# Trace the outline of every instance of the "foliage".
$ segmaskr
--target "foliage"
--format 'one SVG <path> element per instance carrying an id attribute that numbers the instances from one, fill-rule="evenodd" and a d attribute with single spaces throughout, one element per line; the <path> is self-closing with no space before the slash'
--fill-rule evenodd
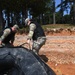
<path id="1" fill-rule="evenodd" d="M 75 24 L 75 0 L 62 0 L 62 1 L 57 7 L 57 8 L 60 7 L 60 9 L 62 16 L 61 14 L 62 21 L 64 24 L 63 19 L 65 20 L 63 16 L 63 11 L 64 13 L 65 9 L 68 14 L 68 9 L 70 9 L 70 17 L 68 17 L 67 20 L 67 22 L 64 23 L 68 23 L 68 19 L 69 18 L 70 22 Z"/>
<path id="2" fill-rule="evenodd" d="M 54 1 L 56 0 L 1 0 L 0 3 L 0 12 L 3 12 L 1 11 L 5 10 L 5 15 L 8 25 L 7 23 L 8 27 L 10 23 L 12 22 L 12 24 L 16 23 L 20 26 L 23 27 L 21 25 L 25 24 L 24 23 L 25 18 L 28 17 L 28 10 L 29 12 L 33 17 L 37 21 L 41 24 L 52 24 L 54 21 L 53 16 L 54 18 L 53 14 L 55 10 L 54 5 Z M 75 21 L 75 12 L 74 14 L 75 10 L 75 0 L 60 0 L 62 1 L 56 8 L 60 7 L 60 9 L 57 13 L 56 11 L 55 18 L 56 21 L 54 22 L 58 23 L 62 23 L 60 24 L 67 23 L 65 24 L 70 23 L 74 23 Z M 68 13 L 67 9 L 69 9 L 67 8 L 71 9 L 70 15 L 65 15 L 64 17 L 63 13 L 65 9 Z M 11 22 L 10 21 L 10 17 L 12 21 Z M 0 22 L 1 20 L 1 16 L 0 17 Z M 0 14 L 0 16 L 1 15 L 3 14 Z"/>
<path id="3" fill-rule="evenodd" d="M 48 28 L 52 29 L 53 28 L 63 28 L 63 29 L 75 27 L 75 25 L 71 24 L 50 24 L 46 25 L 42 25 L 43 29 L 46 30 Z"/>

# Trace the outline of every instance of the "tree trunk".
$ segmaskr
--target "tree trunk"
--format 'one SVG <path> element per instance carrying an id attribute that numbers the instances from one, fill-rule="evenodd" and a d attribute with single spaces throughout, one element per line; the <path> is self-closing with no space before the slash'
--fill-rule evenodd
<path id="1" fill-rule="evenodd" d="M 73 4 L 74 8 L 73 6 L 74 10 L 73 8 L 74 11 L 73 16 L 73 22 L 75 25 L 75 0 L 73 0 L 74 6 Z"/>
<path id="2" fill-rule="evenodd" d="M 2 10 L 0 8 L 0 30 L 4 29 L 3 28 L 3 21 Z"/>
<path id="3" fill-rule="evenodd" d="M 63 5 L 61 5 L 61 18 L 61 23 L 63 23 Z M 61 4 L 63 3 L 63 0 L 61 0 Z"/>
<path id="4" fill-rule="evenodd" d="M 55 24 L 55 0 L 53 2 L 53 24 Z"/>
<path id="5" fill-rule="evenodd" d="M 10 27 L 10 20 L 9 16 L 10 18 L 9 11 L 7 11 L 6 15 L 7 13 L 7 26 Z"/>

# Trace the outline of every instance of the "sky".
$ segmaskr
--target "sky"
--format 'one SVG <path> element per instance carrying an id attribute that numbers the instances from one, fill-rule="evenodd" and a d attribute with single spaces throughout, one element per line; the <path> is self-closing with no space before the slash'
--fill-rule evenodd
<path id="1" fill-rule="evenodd" d="M 55 0 L 55 6 L 56 6 L 61 3 L 61 0 Z M 56 11 L 60 10 L 58 9 L 60 8 L 56 9 Z"/>
<path id="2" fill-rule="evenodd" d="M 55 6 L 56 6 L 61 3 L 61 0 L 55 0 Z M 64 15 L 69 14 L 69 12 L 67 14 L 66 10 L 65 12 L 64 10 Z M 58 8 L 57 7 L 56 12 L 59 11 L 60 8 Z M 71 11 L 69 9 L 68 9 L 68 11 Z"/>

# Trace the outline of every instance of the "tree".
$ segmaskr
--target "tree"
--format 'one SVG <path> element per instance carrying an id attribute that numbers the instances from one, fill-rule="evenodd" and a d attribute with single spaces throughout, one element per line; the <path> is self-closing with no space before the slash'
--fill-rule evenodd
<path id="1" fill-rule="evenodd" d="M 5 10 L 5 14 L 7 18 L 8 23 L 7 21 L 8 24 L 6 25 L 10 26 L 10 23 L 14 23 L 15 20 L 16 22 L 15 23 L 21 24 L 19 22 L 21 18 L 22 20 L 21 19 L 22 23 L 24 18 L 25 19 L 27 16 L 28 18 L 28 10 L 32 16 L 33 14 L 33 18 L 39 19 L 39 21 L 43 24 L 45 24 L 45 17 L 48 12 L 48 18 L 50 22 L 50 14 L 52 14 L 53 10 L 52 12 L 53 7 L 53 3 L 51 2 L 54 0 L 1 0 L 0 5 L 1 9 L 1 13 L 4 9 Z"/>
<path id="2" fill-rule="evenodd" d="M 71 17 L 70 18 L 75 25 L 75 0 L 63 0 L 65 1 L 61 1 L 63 2 L 61 3 L 56 7 L 61 7 L 63 4 L 63 11 L 68 9 L 69 8 L 70 9 L 70 13 Z"/>

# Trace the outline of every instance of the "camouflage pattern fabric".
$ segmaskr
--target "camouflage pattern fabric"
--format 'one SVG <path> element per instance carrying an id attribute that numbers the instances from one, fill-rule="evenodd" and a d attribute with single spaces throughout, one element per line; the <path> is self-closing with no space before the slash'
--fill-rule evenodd
<path id="1" fill-rule="evenodd" d="M 11 30 L 8 28 L 9 29 L 5 29 L 2 36 L 1 35 L 0 41 L 2 41 L 10 34 Z"/>
<path id="2" fill-rule="evenodd" d="M 35 36 L 34 32 L 35 32 L 37 25 L 36 27 L 35 23 L 31 23 L 29 26 L 29 30 L 28 39 L 32 39 L 33 41 L 32 49 L 37 55 L 41 47 L 45 44 L 46 40 L 46 37 L 41 35 L 41 37 L 37 36 L 37 40 L 35 40 L 34 41 L 33 36 Z"/>
<path id="3" fill-rule="evenodd" d="M 12 31 L 8 28 L 3 31 L 3 35 L 0 37 L 0 41 L 3 41 L 11 32 Z M 13 46 L 9 43 L 6 44 L 2 42 L 2 45 L 1 43 L 0 47 L 11 47 Z"/>
<path id="4" fill-rule="evenodd" d="M 37 55 L 39 53 L 39 49 L 44 45 L 46 41 L 46 37 L 38 37 L 37 41 L 33 41 L 32 51 L 33 50 Z"/>
<path id="5" fill-rule="evenodd" d="M 36 25 L 32 23 L 33 24 L 30 24 L 29 30 L 28 39 L 32 39 L 34 32 L 34 31 L 36 27 Z"/>

